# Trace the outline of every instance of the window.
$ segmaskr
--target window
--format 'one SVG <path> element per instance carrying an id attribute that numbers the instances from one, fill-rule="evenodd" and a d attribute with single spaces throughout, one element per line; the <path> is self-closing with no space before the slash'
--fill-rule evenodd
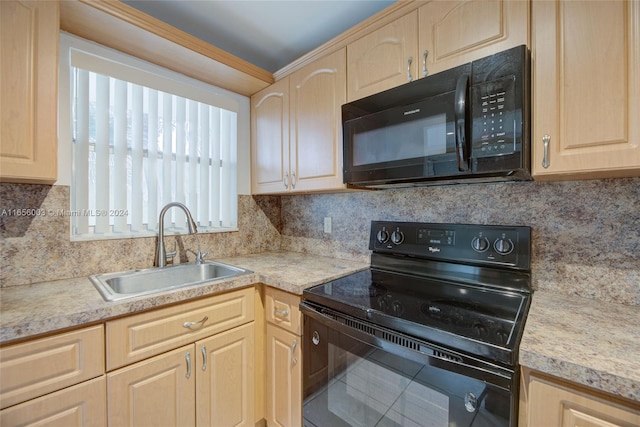
<path id="1" fill-rule="evenodd" d="M 237 226 L 237 155 L 238 107 L 236 102 L 220 94 L 215 88 L 149 64 L 74 37 L 63 35 L 62 52 L 68 54 L 70 88 L 72 153 L 71 198 L 71 237 L 75 240 L 132 237 L 157 234 L 159 210 L 169 202 L 178 201 L 187 205 L 198 225 L 198 232 L 235 230 Z M 179 209 L 171 209 L 164 220 L 168 232 L 187 233 L 186 218 Z"/>

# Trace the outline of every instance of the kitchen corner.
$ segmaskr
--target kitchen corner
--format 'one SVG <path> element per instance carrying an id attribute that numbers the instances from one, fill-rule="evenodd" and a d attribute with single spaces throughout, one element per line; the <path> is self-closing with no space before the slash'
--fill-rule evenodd
<path id="1" fill-rule="evenodd" d="M 2 1 L 4 77 L 21 91 L 0 115 L 17 126 L 3 126 L 0 182 L 0 425 L 19 425 L 56 417 L 58 425 L 232 425 L 301 427 L 307 396 L 330 414 L 329 400 L 344 412 L 339 422 L 309 425 L 383 425 L 366 417 L 379 408 L 364 403 L 371 394 L 348 400 L 329 392 L 328 384 L 346 383 L 352 360 L 365 361 L 360 385 L 388 399 L 382 382 L 401 389 L 406 384 L 385 374 L 401 365 L 372 348 L 331 346 L 333 361 L 323 365 L 310 356 L 331 352 L 304 311 L 306 289 L 369 269 L 376 235 L 368 232 L 374 221 L 527 228 L 526 301 L 517 333 L 506 334 L 501 322 L 493 335 L 514 344 L 509 367 L 497 358 L 482 360 L 510 382 L 458 381 L 419 384 L 412 423 L 530 427 L 585 425 L 640 425 L 640 122 L 635 120 L 640 110 L 640 1 L 400 1 L 282 68 L 269 72 L 129 5 L 186 7 L 182 1 Z M 513 140 L 527 169 L 526 181 L 487 181 L 414 187 L 367 191 L 348 181 L 341 106 L 390 90 L 437 83 L 447 71 L 520 45 L 531 67 L 525 74 L 523 105 L 513 109 L 503 90 L 482 95 L 459 75 L 455 93 L 495 98 L 496 109 L 512 109 L 522 120 Z M 193 210 L 217 212 L 200 222 L 195 236 L 167 226 L 166 244 L 175 264 L 193 263 L 194 255 L 249 270 L 244 274 L 107 302 L 88 277 L 97 274 L 150 268 L 154 264 L 156 201 L 148 204 L 146 224 L 80 222 L 74 199 L 78 194 L 74 159 L 95 158 L 98 147 L 102 157 L 94 163 L 124 166 L 111 155 L 148 169 L 149 194 L 162 191 L 157 208 L 177 200 Z M 170 120 L 163 120 L 162 160 L 155 108 L 139 107 L 131 125 L 119 127 L 131 147 L 102 136 L 95 141 L 79 136 L 75 117 L 83 89 L 66 77 L 100 71 L 78 67 L 93 54 L 66 55 L 78 43 L 121 52 L 166 68 L 173 83 L 180 74 L 217 87 L 211 115 L 196 114 L 189 97 L 176 101 L 175 122 L 186 112 L 194 124 L 175 126 L 175 153 L 171 154 Z M 512 147 L 502 144 L 502 124 L 495 135 L 474 130 L 462 96 L 438 106 L 416 134 L 417 159 L 442 156 L 455 172 L 472 172 L 490 158 L 503 163 Z M 420 347 L 419 335 L 397 331 L 394 344 L 429 360 L 410 375 L 428 377 L 444 364 L 460 366 L 479 355 L 451 346 L 456 334 L 440 329 L 443 339 Z M 196 155 L 195 117 L 212 128 L 228 106 L 223 128 L 237 119 L 237 135 L 208 162 Z M 478 235 L 462 251 L 499 255 L 496 269 L 508 270 L 509 238 Z M 384 335 L 389 324 L 366 330 L 373 311 L 405 311 L 392 287 L 388 301 L 365 291 L 362 297 L 380 305 L 358 319 L 359 332 Z M 95 194 L 108 190 L 123 199 L 124 174 L 102 170 Z M 176 177 L 191 158 L 188 178 L 171 193 L 168 174 L 149 166 L 155 158 L 167 166 L 175 160 Z M 467 320 L 465 326 L 478 331 L 469 341 L 480 342 L 486 323 Z M 398 229 L 387 232 L 391 248 L 407 242 Z M 89 422 L 65 419 L 71 407 L 81 408 Z M 175 406 L 188 407 L 187 418 L 168 419 Z M 397 264 L 411 272 L 402 258 L 421 258 L 421 254 L 399 252 Z M 331 338 L 344 343 L 361 338 L 342 331 Z M 196 191 L 196 184 L 220 193 L 212 199 Z M 463 131 L 483 137 L 476 151 Z M 469 310 L 485 317 L 485 311 L 469 296 Z M 126 402 L 144 376 L 146 390 Z M 441 312 L 439 305 L 415 304 L 422 310 Z M 596 57 L 607 60 L 591 61 L 591 72 L 583 73 L 585 60 Z M 495 424 L 503 406 L 509 406 L 508 417 Z M 138 170 L 130 176 L 134 187 L 143 180 Z M 426 180 L 431 161 L 417 168 Z M 226 2 L 188 2 L 214 8 Z M 453 108 L 454 121 L 437 119 Z M 420 110 L 403 111 L 410 122 Z M 107 55 L 91 66 L 112 63 Z M 156 187 L 155 172 L 167 187 Z M 379 145 L 404 148 L 387 140 Z M 481 282 L 487 291 L 496 283 Z M 335 282 L 318 288 L 336 289 Z"/>

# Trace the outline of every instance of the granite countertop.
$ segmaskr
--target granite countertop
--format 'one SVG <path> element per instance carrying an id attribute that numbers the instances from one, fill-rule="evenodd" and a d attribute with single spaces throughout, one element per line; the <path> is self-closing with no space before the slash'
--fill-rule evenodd
<path id="1" fill-rule="evenodd" d="M 248 269 L 253 272 L 230 279 L 218 280 L 150 295 L 110 302 L 105 301 L 87 277 L 52 281 L 0 289 L 0 344 L 23 339 L 42 334 L 101 321 L 191 299 L 261 283 L 300 295 L 304 289 L 369 267 L 368 263 L 348 261 L 285 251 L 219 259 L 214 260 Z"/>
<path id="2" fill-rule="evenodd" d="M 542 291 L 534 293 L 520 348 L 519 359 L 520 365 L 545 373 L 635 401 L 640 403 L 640 307 L 618 304 Z"/>
<path id="3" fill-rule="evenodd" d="M 102 321 L 112 318 L 212 294 L 262 283 L 289 292 L 300 295 L 304 289 L 369 267 L 367 263 L 350 261 L 293 252 L 278 251 L 241 256 L 222 258 L 215 260 L 247 269 L 253 272 L 226 280 L 219 280 L 149 296 L 127 299 L 115 302 L 105 302 L 88 278 L 67 279 L 0 289 L 0 343 L 6 343 L 50 332 Z M 640 307 L 623 305 L 541 291 L 534 293 L 519 353 L 520 365 L 635 401 L 640 402 Z"/>

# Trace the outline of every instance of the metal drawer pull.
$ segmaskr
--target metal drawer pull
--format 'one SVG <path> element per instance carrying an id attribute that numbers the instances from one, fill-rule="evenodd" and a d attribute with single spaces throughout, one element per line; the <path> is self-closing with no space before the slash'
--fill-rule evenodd
<path id="1" fill-rule="evenodd" d="M 411 82 L 413 79 L 411 72 L 411 66 L 413 58 L 411 57 L 409 57 L 407 63 L 407 74 L 408 82 Z"/>
<path id="2" fill-rule="evenodd" d="M 203 326 L 206 321 L 208 320 L 208 316 L 205 316 L 202 320 L 195 322 L 185 322 L 183 325 L 184 329 L 185 328 L 191 329 L 193 326 L 197 326 L 199 327 Z"/>
<path id="3" fill-rule="evenodd" d="M 423 55 L 423 75 L 425 78 L 428 74 L 427 63 L 427 59 L 429 52 L 428 50 L 424 50 Z"/>
<path id="4" fill-rule="evenodd" d="M 187 372 L 185 376 L 188 380 L 190 378 L 191 374 L 191 360 L 190 353 L 187 353 L 186 356 Z"/>
<path id="5" fill-rule="evenodd" d="M 207 353 L 206 346 L 203 346 L 201 350 L 203 358 L 203 360 L 202 371 L 206 371 L 207 367 Z"/>
<path id="6" fill-rule="evenodd" d="M 292 172 L 291 177 L 291 183 L 292 189 L 295 189 L 296 183 L 296 177 L 295 172 Z"/>
<path id="7" fill-rule="evenodd" d="M 545 134 L 542 139 L 543 143 L 543 147 L 544 147 L 542 164 L 543 168 L 547 168 L 550 166 L 549 157 L 549 146 L 551 137 L 547 134 Z"/>
<path id="8" fill-rule="evenodd" d="M 295 350 L 297 346 L 297 340 L 294 340 L 291 349 L 291 353 L 292 363 L 294 366 L 297 365 L 298 362 L 296 358 L 295 357 Z"/>
<path id="9" fill-rule="evenodd" d="M 280 310 L 276 308 L 274 308 L 274 316 L 285 317 L 289 316 L 289 311 L 285 309 L 284 310 Z"/>
<path id="10" fill-rule="evenodd" d="M 286 172 L 284 177 L 283 182 L 285 189 L 288 189 L 288 172 Z"/>

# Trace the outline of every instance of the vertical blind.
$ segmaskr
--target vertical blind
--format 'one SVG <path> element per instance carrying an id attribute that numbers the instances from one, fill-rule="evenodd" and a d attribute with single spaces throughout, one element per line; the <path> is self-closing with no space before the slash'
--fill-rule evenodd
<path id="1" fill-rule="evenodd" d="M 163 206 L 172 201 L 182 202 L 189 208 L 198 225 L 199 232 L 233 229 L 237 226 L 237 113 L 223 108 L 79 67 L 71 66 L 72 85 L 73 157 L 71 222 L 72 236 L 93 239 L 155 234 L 158 226 L 158 215 Z M 165 219 L 165 227 L 176 232 L 187 232 L 186 219 L 181 210 L 171 209 Z"/>

